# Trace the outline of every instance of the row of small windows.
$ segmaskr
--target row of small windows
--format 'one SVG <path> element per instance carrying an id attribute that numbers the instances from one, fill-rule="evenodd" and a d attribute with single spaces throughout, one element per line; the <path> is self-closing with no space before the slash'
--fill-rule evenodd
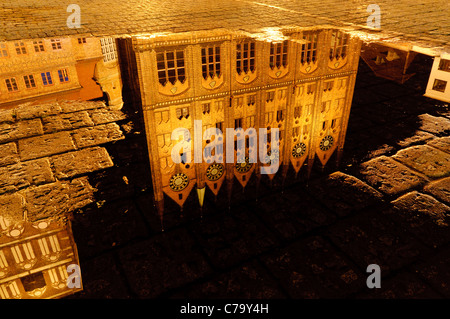
<path id="1" fill-rule="evenodd" d="M 106 62 L 113 61 L 117 59 L 117 50 L 115 42 L 115 39 L 111 38 L 101 38 L 100 41 L 103 58 L 104 62 Z"/>
<path id="2" fill-rule="evenodd" d="M 14 92 L 19 90 L 16 78 L 13 77 L 5 79 L 6 88 L 7 88 L 8 92 Z M 25 85 L 27 89 L 36 88 L 36 80 L 33 74 L 23 76 L 23 80 Z M 41 75 L 42 83 L 44 86 L 48 86 L 53 85 L 53 80 L 51 72 L 42 72 Z M 69 77 L 67 69 L 58 69 L 58 75 L 60 83 L 64 83 L 69 82 Z"/>
<path id="3" fill-rule="evenodd" d="M 104 62 L 108 62 L 117 59 L 117 51 L 114 40 L 113 38 L 101 38 L 101 47 L 104 58 Z M 14 45 L 17 55 L 23 55 L 28 53 L 27 48 L 24 42 L 15 42 Z M 35 53 L 46 52 L 43 40 L 37 40 L 33 42 L 33 46 Z M 50 41 L 52 50 L 61 50 L 62 48 L 61 39 L 53 39 Z M 6 43 L 0 43 L 0 58 L 9 56 Z M 83 44 L 87 43 L 86 38 L 78 38 L 78 43 Z"/>
<path id="4" fill-rule="evenodd" d="M 11 252 L 15 262 L 22 265 L 27 269 L 31 268 L 25 264 L 30 264 L 36 257 L 33 247 L 30 241 L 27 242 L 20 244 L 15 245 L 11 247 Z M 48 260 L 54 260 L 56 255 L 62 250 L 57 235 L 51 235 L 51 236 L 40 238 L 37 241 L 39 247 L 41 251 L 43 257 Z M 0 270 L 3 270 L 9 267 L 8 261 L 5 257 L 3 250 L 0 250 Z"/>
<path id="5" fill-rule="evenodd" d="M 186 78 L 184 55 L 183 50 L 168 51 L 158 52 L 156 56 L 157 60 L 157 65 L 158 77 L 160 84 L 164 86 L 169 82 L 174 85 L 177 80 L 183 84 Z M 212 78 L 215 76 L 220 77 L 221 73 L 221 49 L 219 44 L 214 46 L 204 47 L 201 50 L 202 75 L 205 80 L 209 77 Z M 236 71 L 238 74 L 254 72 L 256 68 L 255 45 L 254 41 L 248 40 L 236 45 Z M 300 59 L 302 64 L 316 63 L 317 59 L 318 37 L 318 32 L 309 32 L 303 34 Z M 283 67 L 287 67 L 288 61 L 288 40 L 278 43 L 271 43 L 270 47 L 269 64 L 271 69 Z M 330 59 L 343 58 L 347 55 L 349 39 L 349 35 L 339 31 L 333 31 L 332 36 L 330 50 Z"/>
<path id="6" fill-rule="evenodd" d="M 187 107 L 176 108 L 176 117 L 181 120 L 183 118 L 187 119 L 189 116 L 189 108 Z M 321 108 L 321 113 L 327 113 L 330 109 L 331 104 L 331 100 L 322 102 Z M 203 103 L 202 106 L 202 112 L 204 115 L 210 114 L 211 108 L 210 103 Z M 247 96 L 247 105 L 250 106 L 256 104 L 256 95 L 252 94 Z M 302 107 L 297 105 L 294 109 L 294 118 L 300 118 L 302 114 Z M 267 102 L 272 101 L 274 97 L 275 91 L 270 91 L 266 92 Z M 336 108 L 338 109 L 342 107 L 344 102 L 345 102 L 345 98 L 341 98 L 337 100 Z M 243 102 L 244 97 L 237 97 L 236 100 L 237 100 L 236 105 L 237 107 L 241 107 Z M 284 119 L 283 114 L 281 109 L 277 114 L 277 121 L 280 121 Z M 307 114 L 309 114 L 311 109 L 313 105 L 311 104 L 306 105 Z"/>
<path id="7" fill-rule="evenodd" d="M 17 55 L 23 55 L 28 53 L 27 47 L 26 46 L 24 42 L 15 42 L 14 45 L 15 50 Z M 45 52 L 45 49 L 44 44 L 42 40 L 35 40 L 37 41 L 33 41 L 33 47 L 35 52 L 37 53 L 41 52 Z M 51 42 L 51 46 L 53 50 L 60 50 L 62 49 L 61 40 L 59 39 L 52 39 Z M 7 47 L 8 46 L 4 43 L 0 43 L 0 57 L 9 57 Z"/>

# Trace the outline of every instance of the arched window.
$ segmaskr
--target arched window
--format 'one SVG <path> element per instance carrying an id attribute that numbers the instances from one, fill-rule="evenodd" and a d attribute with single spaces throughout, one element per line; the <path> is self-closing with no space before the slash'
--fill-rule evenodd
<path id="1" fill-rule="evenodd" d="M 157 62 L 158 78 L 160 83 L 165 86 L 169 81 L 173 86 L 178 79 L 182 84 L 185 79 L 185 71 L 184 50 L 174 50 L 172 51 L 166 51 L 157 53 Z"/>
<path id="2" fill-rule="evenodd" d="M 303 40 L 306 42 L 302 44 L 301 49 L 301 63 L 304 64 L 315 63 L 317 60 L 317 53 L 318 37 L 318 33 L 316 32 L 305 32 L 303 35 Z"/>
<path id="3" fill-rule="evenodd" d="M 236 49 L 236 70 L 238 74 L 251 72 L 255 72 L 255 42 L 251 41 L 246 41 L 241 43 L 237 44 Z"/>
<path id="4" fill-rule="evenodd" d="M 215 46 L 205 47 L 201 49 L 202 63 L 202 74 L 205 81 L 209 77 L 214 79 L 214 76 L 220 77 L 221 72 L 221 68 L 220 59 L 221 61 L 220 52 L 220 45 Z"/>
<path id="5" fill-rule="evenodd" d="M 286 67 L 287 65 L 288 43 L 287 39 L 281 43 L 271 43 L 270 50 L 270 68 L 272 69 L 276 68 L 280 68 L 281 66 Z"/>
<path id="6" fill-rule="evenodd" d="M 337 60 L 345 58 L 347 54 L 349 38 L 349 35 L 341 31 L 337 30 L 336 30 L 334 31 L 333 31 L 331 36 L 330 51 L 330 57 L 329 55 L 330 60 L 337 59 Z"/>

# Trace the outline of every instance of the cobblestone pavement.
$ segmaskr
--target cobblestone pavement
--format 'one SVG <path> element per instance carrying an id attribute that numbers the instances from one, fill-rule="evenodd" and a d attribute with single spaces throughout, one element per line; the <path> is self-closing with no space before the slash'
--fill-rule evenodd
<path id="1" fill-rule="evenodd" d="M 81 264 L 84 291 L 69 298 L 383 298 L 450 298 L 450 225 L 450 111 L 448 105 L 423 97 L 432 60 L 419 54 L 409 69 L 417 74 L 402 85 L 375 77 L 367 66 L 361 61 L 349 124 L 343 162 L 336 169 L 331 161 L 324 171 L 318 166 L 314 168 L 311 179 L 307 182 L 300 173 L 296 181 L 292 173 L 283 190 L 277 177 L 272 184 L 263 178 L 258 195 L 252 178 L 245 190 L 235 184 L 232 207 L 228 210 L 225 196 L 219 196 L 216 203 L 211 193 L 206 194 L 204 212 L 199 210 L 195 194 L 191 194 L 183 212 L 170 201 L 166 201 L 165 232 L 161 233 L 159 220 L 153 202 L 145 139 L 139 112 L 130 105 L 125 105 L 123 110 L 131 117 L 118 123 L 126 133 L 126 138 L 106 147 L 114 160 L 115 167 L 90 175 L 90 183 L 98 189 L 96 202 L 74 216 L 73 229 Z M 367 289 L 366 284 L 368 264 L 378 264 L 381 268 L 381 289 Z"/>
<path id="2" fill-rule="evenodd" d="M 294 25 L 304 27 L 320 25 L 350 26 L 358 28 L 365 26 L 368 17 L 367 6 L 373 3 L 379 4 L 381 12 L 381 29 L 386 32 L 401 35 L 409 41 L 424 39 L 428 44 L 449 49 L 450 33 L 450 22 L 449 15 L 450 3 L 446 0 L 423 0 L 419 1 L 401 0 L 396 1 L 380 0 L 375 2 L 367 0 L 314 0 L 310 1 L 292 0 L 194 0 L 130 0 L 126 1 L 108 0 L 63 0 L 55 1 L 33 0 L 3 0 L 0 6 L 0 40 L 5 39 L 9 40 L 58 36 L 75 34 L 112 35 L 122 35 L 143 32 L 178 32 L 219 28 L 235 29 L 250 31 L 261 28 Z M 68 29 L 66 22 L 71 12 L 67 12 L 68 5 L 73 3 L 78 4 L 81 10 L 81 29 Z M 383 35 L 384 39 L 390 35 Z"/>

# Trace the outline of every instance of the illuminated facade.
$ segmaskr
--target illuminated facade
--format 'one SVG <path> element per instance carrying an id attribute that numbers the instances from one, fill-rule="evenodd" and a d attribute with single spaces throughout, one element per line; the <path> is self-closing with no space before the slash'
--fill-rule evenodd
<path id="1" fill-rule="evenodd" d="M 6 218 L 0 217 L 0 299 L 42 299 L 59 298 L 82 290 L 80 276 L 80 288 L 70 288 L 67 284 L 68 274 L 67 267 L 72 264 L 79 264 L 77 252 L 70 225 L 60 222 L 48 220 L 33 222 L 23 221 L 19 223 L 10 223 Z"/>
<path id="2" fill-rule="evenodd" d="M 114 38 L 77 37 L 51 38 L 0 42 L 0 107 L 7 107 L 29 101 L 39 101 L 56 98 L 89 100 L 99 98 L 106 95 L 108 99 L 108 104 L 113 108 L 119 109 L 123 106 L 122 97 L 122 86 L 115 42 Z"/>
<path id="3" fill-rule="evenodd" d="M 173 163 L 171 156 L 172 149 L 177 142 L 171 140 L 172 130 L 183 126 L 194 136 L 194 120 L 202 120 L 202 134 L 207 128 L 216 127 L 225 132 L 226 128 L 261 128 L 278 128 L 280 133 L 278 153 L 270 153 L 272 140 L 268 140 L 269 156 L 278 156 L 280 164 L 278 173 L 285 177 L 291 167 L 296 175 L 306 163 L 308 175 L 316 158 L 324 166 L 336 151 L 338 161 L 343 149 L 359 58 L 361 42 L 338 29 L 284 29 L 281 33 L 253 36 L 249 34 L 229 32 L 225 30 L 168 35 L 135 36 L 131 42 L 135 53 L 145 122 L 155 200 L 162 219 L 165 194 L 181 206 L 195 187 L 202 206 L 207 186 L 216 196 L 226 180 L 229 195 L 234 177 L 244 188 L 254 174 L 259 180 L 261 162 L 253 163 L 225 163 L 225 148 L 219 163 L 213 163 L 206 158 L 200 163 Z M 213 139 L 203 138 L 202 149 L 210 145 L 227 143 L 225 133 Z M 245 153 L 247 160 L 249 151 L 246 147 Z M 249 136 L 245 136 L 247 147 Z M 235 152 L 235 158 L 242 155 Z"/>

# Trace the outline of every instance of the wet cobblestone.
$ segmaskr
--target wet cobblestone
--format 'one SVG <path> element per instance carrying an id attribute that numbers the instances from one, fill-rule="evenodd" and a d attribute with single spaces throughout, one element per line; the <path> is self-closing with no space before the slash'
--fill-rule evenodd
<path id="1" fill-rule="evenodd" d="M 123 140 L 105 146 L 114 159 L 115 166 L 107 172 L 91 173 L 89 182 L 98 189 L 96 202 L 73 217 L 73 232 L 78 246 L 84 282 L 84 291 L 69 298 L 152 298 L 157 297 L 186 298 L 440 298 L 449 296 L 449 196 L 447 171 L 438 176 L 426 177 L 421 167 L 398 161 L 399 153 L 429 158 L 423 149 L 438 151 L 442 160 L 449 157 L 448 130 L 432 130 L 423 126 L 421 114 L 447 120 L 448 105 L 422 97 L 427 80 L 427 58 L 419 55 L 416 59 L 417 74 L 395 95 L 397 84 L 375 77 L 367 66 L 361 62 L 356 86 L 367 88 L 364 93 L 355 91 L 356 96 L 370 91 L 376 96 L 380 85 L 390 94 L 375 102 L 364 98 L 356 99 L 353 103 L 342 165 L 334 167 L 331 161 L 324 171 L 315 166 L 308 182 L 301 174 L 287 178 L 283 189 L 277 176 L 272 184 L 263 178 L 257 194 L 253 178 L 244 191 L 236 183 L 233 187 L 233 201 L 230 207 L 225 196 L 219 196 L 215 202 L 212 194 L 207 194 L 203 211 L 199 209 L 195 193 L 188 198 L 184 210 L 167 200 L 163 231 L 152 200 L 152 189 L 146 154 L 146 144 L 139 132 L 139 117 L 129 117 L 126 122 L 133 121 L 134 127 Z M 382 271 L 382 289 L 366 288 L 366 266 L 373 263 L 379 264 Z M 366 174 L 361 165 L 385 163 L 382 174 Z M 376 105 L 388 121 L 383 121 L 372 109 Z M 360 125 L 361 118 L 368 125 Z M 372 89 L 371 82 L 379 84 Z M 399 123 L 407 118 L 405 126 Z"/>

